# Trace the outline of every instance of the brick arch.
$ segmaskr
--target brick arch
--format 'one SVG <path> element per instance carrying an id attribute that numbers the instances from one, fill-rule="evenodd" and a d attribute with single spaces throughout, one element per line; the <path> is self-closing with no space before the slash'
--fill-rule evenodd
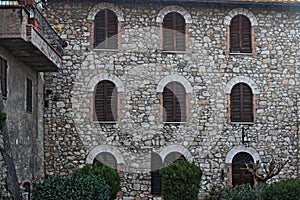
<path id="1" fill-rule="evenodd" d="M 244 152 L 249 154 L 253 157 L 254 161 L 254 163 L 255 163 L 260 160 L 260 157 L 256 150 L 250 147 L 242 146 L 237 146 L 233 148 L 227 153 L 227 154 L 226 158 L 225 163 L 228 164 L 232 163 L 232 161 L 235 155 L 239 153 Z"/>
<path id="2" fill-rule="evenodd" d="M 238 83 L 244 83 L 248 85 L 251 89 L 253 94 L 256 95 L 258 95 L 260 92 L 255 82 L 251 79 L 247 77 L 243 76 L 239 76 L 232 78 L 227 84 L 225 89 L 225 93 L 228 94 L 230 94 L 233 87 Z"/>
<path id="3" fill-rule="evenodd" d="M 235 9 L 234 9 L 228 12 L 229 13 L 225 16 L 224 20 L 224 24 L 227 26 L 230 26 L 230 23 L 233 17 L 237 15 L 243 15 L 249 18 L 250 22 L 251 22 L 251 26 L 258 26 L 258 22 L 254 14 L 250 11 L 246 9 L 242 8 L 237 8 Z"/>
<path id="4" fill-rule="evenodd" d="M 193 90 L 191 85 L 188 80 L 181 76 L 177 75 L 170 75 L 166 77 L 165 77 L 159 82 L 157 87 L 156 92 L 161 93 L 162 93 L 164 88 L 168 83 L 173 82 L 177 82 L 183 85 L 186 91 L 186 93 L 192 93 Z"/>
<path id="5" fill-rule="evenodd" d="M 192 18 L 189 12 L 184 8 L 180 6 L 176 5 L 170 5 L 165 7 L 158 13 L 158 14 L 156 18 L 156 22 L 158 23 L 162 23 L 165 16 L 166 15 L 171 12 L 175 12 L 179 13 L 184 17 L 186 25 L 187 24 L 192 23 Z"/>
<path id="6" fill-rule="evenodd" d="M 90 151 L 86 159 L 86 163 L 89 164 L 93 164 L 93 162 L 96 156 L 101 153 L 108 152 L 106 153 L 111 153 L 116 159 L 118 165 L 120 164 L 124 164 L 125 162 L 123 157 L 121 153 L 116 147 L 108 145 L 99 145 Z"/>
<path id="7" fill-rule="evenodd" d="M 119 22 L 125 21 L 124 18 L 122 10 L 118 7 L 111 3 L 110 3 L 102 2 L 104 3 L 100 3 L 96 5 L 89 11 L 87 19 L 90 20 L 94 20 L 95 17 L 98 12 L 103 9 L 109 9 L 113 11 L 117 16 Z"/>
<path id="8" fill-rule="evenodd" d="M 193 159 L 192 155 L 189 150 L 184 147 L 180 145 L 174 144 L 175 145 L 171 145 L 164 148 L 159 152 L 160 157 L 161 157 L 163 162 L 164 162 L 166 157 L 169 153 L 176 152 L 181 153 L 186 159 L 187 160 L 192 163 Z"/>
<path id="9" fill-rule="evenodd" d="M 117 77 L 113 75 L 106 73 L 102 73 L 104 74 L 98 74 L 93 77 L 92 77 L 87 86 L 87 91 L 95 92 L 94 91 L 96 86 L 100 81 L 104 80 L 108 80 L 114 83 L 115 84 L 119 94 L 125 92 L 125 88 L 124 85 L 121 80 Z"/>

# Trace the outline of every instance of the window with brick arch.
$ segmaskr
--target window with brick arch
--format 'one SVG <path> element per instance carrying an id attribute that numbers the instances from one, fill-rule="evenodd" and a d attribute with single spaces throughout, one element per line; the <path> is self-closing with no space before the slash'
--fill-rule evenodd
<path id="1" fill-rule="evenodd" d="M 118 19 L 115 13 L 112 11 L 108 9 L 104 9 L 100 11 L 99 11 L 95 17 L 94 26 L 94 48 L 97 49 L 117 49 L 118 45 L 118 35 L 117 37 L 118 31 Z"/>
<path id="2" fill-rule="evenodd" d="M 166 51 L 185 51 L 185 31 L 186 25 L 184 17 L 180 14 L 176 12 L 171 12 L 171 13 L 166 14 L 163 20 L 163 50 Z"/>
<path id="3" fill-rule="evenodd" d="M 253 114 L 253 94 L 251 89 L 247 84 L 243 83 L 237 83 L 232 89 L 230 97 L 231 105 L 231 122 L 253 122 L 254 119 Z"/>
<path id="4" fill-rule="evenodd" d="M 117 89 L 114 83 L 110 81 L 104 80 L 105 81 L 100 81 L 97 85 L 95 91 L 95 114 L 96 120 L 106 122 L 115 122 L 117 119 L 117 104 L 118 100 Z"/>
<path id="5" fill-rule="evenodd" d="M 163 91 L 163 104 L 164 112 L 163 116 L 164 122 L 185 122 L 186 120 L 186 93 L 185 89 L 183 85 L 177 82 L 169 82 L 165 87 Z"/>
<path id="6" fill-rule="evenodd" d="M 1 57 L 0 58 L 0 75 L 1 87 L 2 97 L 5 98 L 7 97 L 7 68 L 8 70 L 7 60 Z"/>
<path id="7" fill-rule="evenodd" d="M 251 23 L 248 17 L 247 17 L 243 15 L 236 15 L 236 16 L 232 18 L 230 25 L 230 52 L 233 53 L 250 53 L 252 52 L 251 35 Z"/>

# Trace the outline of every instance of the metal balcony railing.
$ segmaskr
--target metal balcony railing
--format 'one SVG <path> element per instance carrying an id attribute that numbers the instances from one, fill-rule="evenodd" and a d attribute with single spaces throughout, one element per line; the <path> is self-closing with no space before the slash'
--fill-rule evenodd
<path id="1" fill-rule="evenodd" d="M 47 20 L 43 15 L 40 10 L 40 8 L 37 8 L 37 6 L 34 0 L 0 0 L 0 9 L 1 7 L 14 6 L 12 7 L 17 6 L 20 8 L 26 9 L 29 14 L 29 16 L 28 23 L 33 25 L 37 30 L 42 37 L 54 48 L 57 53 L 61 56 L 63 52 L 63 41 L 57 33 L 52 27 Z"/>

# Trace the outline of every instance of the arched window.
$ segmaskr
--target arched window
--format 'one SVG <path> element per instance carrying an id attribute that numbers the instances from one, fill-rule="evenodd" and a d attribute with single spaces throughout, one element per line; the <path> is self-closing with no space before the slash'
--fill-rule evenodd
<path id="1" fill-rule="evenodd" d="M 162 184 L 161 176 L 159 174 L 159 170 L 162 166 L 162 160 L 159 154 L 152 152 L 151 155 L 151 193 L 154 194 L 161 194 Z"/>
<path id="2" fill-rule="evenodd" d="M 238 83 L 232 88 L 230 96 L 231 118 L 231 122 L 252 122 L 254 121 L 253 112 L 253 94 L 251 89 L 247 84 L 243 83 Z"/>
<path id="3" fill-rule="evenodd" d="M 178 152 L 173 152 L 169 153 L 165 158 L 164 163 L 166 165 L 173 163 L 178 163 L 187 159 L 180 153 Z"/>
<path id="4" fill-rule="evenodd" d="M 241 153 L 237 153 L 233 158 L 232 163 L 232 185 L 234 186 L 242 184 L 249 184 L 253 186 L 254 184 L 254 178 L 251 173 L 244 169 L 242 169 L 246 167 L 245 164 L 253 163 L 254 162 L 253 157 L 249 154 L 245 152 L 239 152 Z"/>
<path id="5" fill-rule="evenodd" d="M 165 122 L 185 122 L 186 120 L 186 92 L 184 86 L 177 82 L 170 82 L 164 87 L 163 94 L 163 100 L 164 114 L 163 118 Z"/>
<path id="6" fill-rule="evenodd" d="M 100 11 L 99 11 L 95 17 L 94 26 L 94 47 L 97 49 L 117 49 L 118 41 L 118 36 L 117 38 L 118 30 L 118 19 L 115 13 L 112 11 L 108 9 L 104 9 Z"/>
<path id="7" fill-rule="evenodd" d="M 186 158 L 181 153 L 177 152 L 172 152 L 168 154 L 165 158 L 164 163 L 163 163 L 161 158 L 160 155 L 153 152 L 151 154 L 151 193 L 153 194 L 160 195 L 162 191 L 162 180 L 160 175 L 159 174 L 159 169 L 162 167 L 172 163 L 177 163 L 186 160 Z"/>
<path id="8" fill-rule="evenodd" d="M 97 85 L 95 91 L 95 114 L 96 120 L 101 121 L 111 121 L 113 122 L 117 120 L 117 104 L 118 100 L 117 89 L 114 83 L 110 81 L 104 80 L 105 81 L 100 81 Z"/>
<path id="9" fill-rule="evenodd" d="M 115 157 L 110 153 L 107 152 L 103 152 L 99 154 L 95 157 L 93 164 L 96 165 L 100 163 L 102 163 L 111 167 L 115 169 L 117 169 L 117 161 Z"/>
<path id="10" fill-rule="evenodd" d="M 171 12 L 171 13 L 166 14 L 163 20 L 163 50 L 168 51 L 185 51 L 185 29 L 186 25 L 184 17 L 180 14 L 176 12 Z"/>
<path id="11" fill-rule="evenodd" d="M 250 53 L 252 52 L 251 35 L 251 23 L 248 17 L 247 17 L 243 15 L 236 15 L 231 19 L 230 26 L 230 52 L 233 53 Z"/>

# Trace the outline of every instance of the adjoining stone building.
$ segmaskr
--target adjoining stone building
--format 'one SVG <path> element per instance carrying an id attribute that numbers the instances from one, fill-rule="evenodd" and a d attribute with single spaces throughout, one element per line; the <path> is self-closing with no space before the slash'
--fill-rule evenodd
<path id="1" fill-rule="evenodd" d="M 240 171 L 240 164 L 246 162 L 266 161 L 273 156 L 280 160 L 290 159 L 288 164 L 275 179 L 294 178 L 299 177 L 299 115 L 299 80 L 300 50 L 299 46 L 300 14 L 300 1 L 229 1 L 209 1 L 193 0 L 169 1 L 161 0 L 137 1 L 49 0 L 46 15 L 51 24 L 61 27 L 60 36 L 68 42 L 63 59 L 62 69 L 56 73 L 46 74 L 44 128 L 45 146 L 45 174 L 68 174 L 84 164 L 95 162 L 99 157 L 112 166 L 116 167 L 122 176 L 122 193 L 120 198 L 127 199 L 135 198 L 150 199 L 160 192 L 159 181 L 155 170 L 165 163 L 171 162 L 180 157 L 196 162 L 203 171 L 204 175 L 202 183 L 201 195 L 214 184 L 237 184 L 246 182 L 254 184 L 253 177 Z"/>
<path id="2" fill-rule="evenodd" d="M 44 130 L 43 126 L 44 94 L 44 72 L 58 71 L 62 64 L 61 60 L 62 48 L 60 44 L 61 39 L 47 22 L 41 13 L 40 7 L 32 1 L 0 1 L 0 64 L 1 96 L 7 118 L 8 137 L 4 137 L 4 133 L 0 135 L 0 147 L 1 151 L 0 158 L 0 200 L 9 193 L 6 189 L 7 185 L 12 183 L 7 182 L 7 174 L 14 170 L 16 171 L 19 184 L 24 187 L 25 191 L 30 193 L 31 184 L 33 180 L 38 180 L 44 177 Z M 9 165 L 3 154 L 8 152 L 13 160 L 14 166 Z"/>

